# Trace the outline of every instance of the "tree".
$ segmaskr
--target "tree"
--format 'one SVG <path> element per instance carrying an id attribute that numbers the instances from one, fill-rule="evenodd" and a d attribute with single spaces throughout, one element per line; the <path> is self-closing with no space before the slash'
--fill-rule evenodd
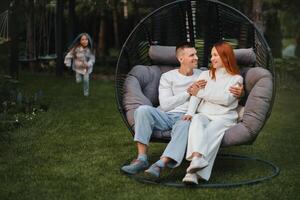
<path id="1" fill-rule="evenodd" d="M 63 34 L 62 30 L 63 26 L 63 18 L 64 4 L 63 0 L 56 0 L 56 35 L 55 33 L 56 41 L 56 53 L 57 57 L 56 64 L 56 74 L 57 76 L 61 76 L 63 73 L 63 66 L 64 68 L 63 59 L 63 45 L 62 47 L 63 42 L 62 38 Z"/>
<path id="2" fill-rule="evenodd" d="M 99 27 L 98 42 L 97 49 L 96 53 L 97 51 L 97 56 L 101 58 L 105 57 L 104 56 L 106 46 L 105 43 L 105 38 L 106 26 L 105 11 L 106 13 L 105 9 L 102 9 L 100 12 L 100 23 Z"/>
<path id="3" fill-rule="evenodd" d="M 296 45 L 295 55 L 300 58 L 300 11 L 299 13 L 300 7 L 300 2 L 297 0 L 279 0 L 280 5 L 281 9 L 281 23 L 283 26 L 283 33 L 285 37 L 291 37 L 295 39 Z"/>
<path id="4" fill-rule="evenodd" d="M 69 0 L 68 11 L 68 43 L 71 43 L 75 36 L 75 29 L 76 15 L 75 10 L 76 0 Z"/>
<path id="5" fill-rule="evenodd" d="M 9 64 L 10 68 L 9 72 L 12 77 L 16 79 L 18 79 L 19 75 L 19 62 L 18 64 L 19 56 L 19 40 L 18 36 L 19 32 L 19 23 L 20 5 L 20 1 L 12 1 L 10 7 L 10 18 L 8 19 L 12 20 L 8 23 L 10 23 L 11 45 L 10 52 L 10 60 Z"/>
<path id="6" fill-rule="evenodd" d="M 35 49 L 35 44 L 36 46 L 35 39 L 35 31 L 34 27 L 35 19 L 34 13 L 35 11 L 35 7 L 34 0 L 26 0 L 25 3 L 26 13 L 25 11 L 26 25 L 26 43 L 25 54 L 26 58 L 24 59 L 33 60 L 36 58 Z M 32 68 L 33 70 L 34 64 L 33 62 L 29 62 L 29 66 L 31 70 Z"/>
<path id="7" fill-rule="evenodd" d="M 263 24 L 262 9 L 263 4 L 262 0 L 252 0 L 252 20 L 253 20 L 260 31 L 263 32 L 265 31 L 265 28 Z"/>
<path id="8" fill-rule="evenodd" d="M 277 9 L 270 9 L 265 15 L 265 35 L 266 39 L 268 42 L 272 51 L 273 56 L 277 58 L 283 57 L 282 56 L 282 39 L 281 26 L 280 21 L 278 17 L 278 13 Z"/>
<path id="9" fill-rule="evenodd" d="M 114 43 L 115 48 L 118 48 L 120 46 L 119 41 L 119 35 L 118 20 L 118 6 L 117 8 L 118 1 L 116 0 L 114 0 L 112 3 L 111 7 L 112 11 L 113 19 L 114 35 L 114 41 L 115 45 Z"/>

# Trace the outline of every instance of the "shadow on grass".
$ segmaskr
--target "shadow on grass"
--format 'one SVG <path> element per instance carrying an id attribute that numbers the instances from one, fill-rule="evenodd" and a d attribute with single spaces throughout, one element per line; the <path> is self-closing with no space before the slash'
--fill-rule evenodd
<path id="1" fill-rule="evenodd" d="M 136 175 L 126 175 L 135 180 L 142 183 L 149 184 L 154 184 L 173 187 L 186 188 L 221 188 L 238 187 L 246 185 L 251 185 L 266 181 L 278 175 L 280 171 L 279 167 L 268 161 L 257 158 L 246 156 L 234 154 L 218 154 L 216 161 L 214 166 L 213 173 L 209 181 L 202 181 L 197 185 L 187 185 L 181 182 L 182 179 L 185 175 L 186 168 L 188 167 L 189 163 L 185 161 L 180 167 L 173 169 L 166 168 L 162 173 L 160 178 L 156 179 L 142 172 Z M 128 164 L 129 162 L 125 163 Z"/>

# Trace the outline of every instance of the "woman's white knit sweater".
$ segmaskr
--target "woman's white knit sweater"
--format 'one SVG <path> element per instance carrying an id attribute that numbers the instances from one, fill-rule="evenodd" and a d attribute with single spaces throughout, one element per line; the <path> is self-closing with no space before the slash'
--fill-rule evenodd
<path id="1" fill-rule="evenodd" d="M 227 72 L 225 68 L 218 68 L 216 71 L 216 79 L 214 80 L 210 78 L 209 70 L 201 73 L 198 79 L 204 79 L 208 81 L 204 89 L 200 89 L 196 97 L 192 96 L 190 99 L 187 114 L 192 115 L 196 113 L 196 112 L 205 114 L 207 116 L 212 120 L 216 119 L 220 117 L 234 121 L 237 119 L 238 115 L 236 111 L 238 104 L 238 98 L 234 97 L 232 93 L 230 93 L 229 88 L 237 84 L 243 84 L 243 78 L 239 75 L 232 75 Z M 199 106 L 200 100 L 201 102 Z"/>

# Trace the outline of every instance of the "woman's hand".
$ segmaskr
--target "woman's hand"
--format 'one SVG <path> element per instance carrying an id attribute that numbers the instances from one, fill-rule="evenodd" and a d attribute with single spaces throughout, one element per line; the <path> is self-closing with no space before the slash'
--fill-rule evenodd
<path id="1" fill-rule="evenodd" d="M 191 121 L 192 120 L 192 116 L 190 115 L 184 115 L 182 118 L 182 120 Z"/>

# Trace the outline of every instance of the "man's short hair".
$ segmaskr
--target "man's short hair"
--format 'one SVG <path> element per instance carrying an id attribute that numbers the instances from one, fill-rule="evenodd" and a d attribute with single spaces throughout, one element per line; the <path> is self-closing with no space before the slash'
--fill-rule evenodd
<path id="1" fill-rule="evenodd" d="M 183 41 L 185 42 L 178 43 L 176 46 L 176 56 L 178 56 L 178 52 L 186 48 L 194 48 L 194 46 L 189 42 Z"/>

